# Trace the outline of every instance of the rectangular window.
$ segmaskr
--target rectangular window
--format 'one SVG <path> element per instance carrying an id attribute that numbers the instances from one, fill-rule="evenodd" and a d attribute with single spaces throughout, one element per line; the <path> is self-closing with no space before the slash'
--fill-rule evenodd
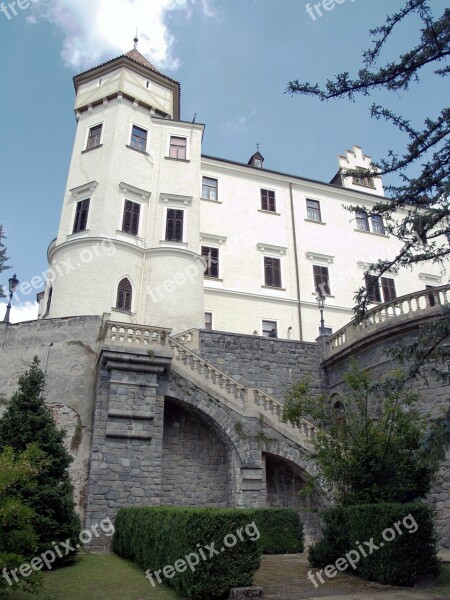
<path id="1" fill-rule="evenodd" d="M 134 125 L 133 124 L 130 146 L 138 150 L 145 152 L 147 145 L 147 139 L 148 131 Z"/>
<path id="2" fill-rule="evenodd" d="M 267 211 L 274 212 L 276 211 L 275 196 L 275 192 L 270 190 L 261 189 L 261 209 Z"/>
<path id="3" fill-rule="evenodd" d="M 372 229 L 373 233 L 379 233 L 377 234 L 385 235 L 385 228 L 382 216 L 380 215 L 375 215 L 371 217 L 372 225 Z"/>
<path id="4" fill-rule="evenodd" d="M 187 139 L 181 137 L 171 136 L 170 141 L 170 147 L 169 154 L 170 158 L 185 160 L 187 155 Z"/>
<path id="5" fill-rule="evenodd" d="M 89 129 L 89 134 L 88 138 L 87 147 L 86 149 L 91 149 L 100 145 L 102 129 L 102 124 L 100 124 Z"/>
<path id="6" fill-rule="evenodd" d="M 205 276 L 219 278 L 219 252 L 218 248 L 202 246 L 201 251 L 202 257 L 204 257 L 206 261 L 207 265 L 205 272 Z"/>
<path id="7" fill-rule="evenodd" d="M 263 320 L 262 323 L 262 333 L 264 337 L 269 337 L 276 338 L 278 337 L 277 332 L 277 323 L 272 321 L 267 321 Z"/>
<path id="8" fill-rule="evenodd" d="M 90 199 L 86 199 L 77 203 L 76 208 L 75 220 L 73 229 L 73 233 L 75 233 L 86 230 L 88 214 L 89 209 Z"/>
<path id="9" fill-rule="evenodd" d="M 134 235 L 138 235 L 139 228 L 140 208 L 140 204 L 127 200 L 126 199 L 125 203 L 123 219 L 122 227 L 122 231 Z"/>
<path id="10" fill-rule="evenodd" d="M 205 312 L 205 329 L 212 330 L 212 313 L 208 312 Z"/>
<path id="11" fill-rule="evenodd" d="M 208 199 L 217 201 L 218 197 L 218 180 L 213 178 L 203 177 L 202 188 L 202 197 Z"/>
<path id="12" fill-rule="evenodd" d="M 332 335 L 333 331 L 333 329 L 329 327 L 323 327 L 322 331 L 320 327 L 319 328 L 319 335 Z"/>
<path id="13" fill-rule="evenodd" d="M 356 215 L 356 226 L 358 230 L 363 231 L 370 231 L 368 217 L 366 212 L 357 212 Z"/>
<path id="14" fill-rule="evenodd" d="M 166 234 L 166 241 L 182 242 L 183 238 L 183 223 L 184 211 L 175 209 L 167 209 Z"/>
<path id="15" fill-rule="evenodd" d="M 307 219 L 309 220 L 321 222 L 321 216 L 320 205 L 319 201 L 311 200 L 307 199 L 306 201 L 307 211 Z"/>
<path id="16" fill-rule="evenodd" d="M 374 182 L 372 177 L 368 177 L 367 175 L 367 171 L 363 169 L 358 169 L 358 174 L 353 176 L 353 184 L 368 187 L 374 188 Z"/>
<path id="17" fill-rule="evenodd" d="M 436 302 L 435 297 L 433 293 L 431 293 L 428 295 L 429 305 L 430 307 L 435 306 Z M 427 290 L 431 290 L 436 286 L 429 285 L 425 285 L 425 287 Z"/>
<path id="18" fill-rule="evenodd" d="M 265 281 L 265 285 L 270 287 L 274 287 L 281 288 L 281 268 L 280 259 L 276 258 L 266 257 L 264 259 Z"/>
<path id="19" fill-rule="evenodd" d="M 365 275 L 365 285 L 367 292 L 367 299 L 371 302 L 381 302 L 381 294 L 380 289 L 379 282 L 377 277 L 372 275 Z"/>
<path id="20" fill-rule="evenodd" d="M 391 278 L 381 277 L 381 287 L 382 289 L 384 302 L 388 302 L 397 298 L 394 279 Z"/>
<path id="21" fill-rule="evenodd" d="M 328 267 L 324 267 L 315 265 L 313 267 L 314 283 L 316 293 L 322 293 L 326 295 L 331 295 Z"/>

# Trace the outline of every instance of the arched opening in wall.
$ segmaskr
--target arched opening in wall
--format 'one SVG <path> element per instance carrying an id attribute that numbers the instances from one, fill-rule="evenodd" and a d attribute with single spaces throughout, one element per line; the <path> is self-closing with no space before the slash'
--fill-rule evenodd
<path id="1" fill-rule="evenodd" d="M 331 398 L 331 404 L 333 415 L 334 425 L 339 436 L 346 436 L 346 412 L 345 405 L 339 398 L 339 394 L 334 394 Z"/>
<path id="2" fill-rule="evenodd" d="M 305 481 L 306 473 L 299 467 L 287 459 L 267 453 L 263 453 L 265 461 L 266 483 L 266 498 L 267 506 L 272 507 L 278 507 L 291 508 L 295 510 L 299 510 L 309 508 L 311 502 L 301 493 L 305 486 Z"/>
<path id="3" fill-rule="evenodd" d="M 166 397 L 164 408 L 163 450 L 162 465 L 162 504 L 196 506 L 225 507 L 231 505 L 231 473 L 232 455 L 231 450 L 220 436 L 206 415 L 193 407 L 178 400 Z"/>
<path id="4" fill-rule="evenodd" d="M 131 311 L 132 301 L 132 287 L 131 283 L 128 278 L 123 278 L 120 282 L 118 286 L 117 296 L 116 303 L 116 308 L 122 310 Z"/>

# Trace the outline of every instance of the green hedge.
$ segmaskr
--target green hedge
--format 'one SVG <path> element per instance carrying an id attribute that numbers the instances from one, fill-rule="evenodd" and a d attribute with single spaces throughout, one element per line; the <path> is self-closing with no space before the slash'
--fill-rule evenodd
<path id="1" fill-rule="evenodd" d="M 243 509 L 222 509 L 163 507 L 137 507 L 122 509 L 118 512 L 115 523 L 115 535 L 113 541 L 113 550 L 121 556 L 137 563 L 151 574 L 168 566 L 178 566 L 178 571 L 169 569 L 159 575 L 163 582 L 175 588 L 180 594 L 196 600 L 210 600 L 226 598 L 231 587 L 252 586 L 253 575 L 260 566 L 261 547 L 256 541 L 259 530 L 253 522 L 255 518 L 255 511 Z M 225 544 L 232 544 L 233 538 L 225 538 L 232 533 L 238 539 L 236 532 L 240 529 L 244 541 L 238 540 L 235 545 L 227 548 Z M 191 557 L 191 563 L 197 562 L 191 553 L 197 553 L 198 565 L 192 564 L 193 569 L 188 567 L 186 558 Z M 219 552 L 210 558 L 211 550 L 205 548 L 210 545 L 213 541 L 215 545 L 214 549 Z M 157 578 L 153 574 L 153 581 L 157 586 Z"/>
<path id="2" fill-rule="evenodd" d="M 322 515 L 324 523 L 323 539 L 314 546 L 310 547 L 308 553 L 311 566 L 322 569 L 329 565 L 336 565 L 336 560 L 346 558 L 348 569 L 364 579 L 390 585 L 412 585 L 423 575 L 438 573 L 438 566 L 435 531 L 432 511 L 425 504 L 419 503 L 398 504 L 394 503 L 381 503 L 372 505 L 359 505 L 335 508 L 325 511 Z M 344 563 L 340 562 L 340 570 L 344 570 Z M 353 567 L 349 562 L 348 558 L 353 559 Z M 370 539 L 376 547 L 370 545 Z M 363 552 L 367 554 L 365 558 Z"/>
<path id="3" fill-rule="evenodd" d="M 253 518 L 260 532 L 261 536 L 259 542 L 263 554 L 291 554 L 303 552 L 304 546 L 303 526 L 299 519 L 298 513 L 291 509 L 277 508 L 270 508 L 268 509 L 255 509 Z"/>

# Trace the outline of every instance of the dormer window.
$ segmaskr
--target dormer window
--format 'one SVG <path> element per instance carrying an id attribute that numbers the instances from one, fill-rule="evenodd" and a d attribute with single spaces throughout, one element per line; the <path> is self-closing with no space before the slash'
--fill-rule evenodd
<path id="1" fill-rule="evenodd" d="M 367 176 L 367 171 L 363 169 L 360 168 L 356 170 L 359 172 L 357 174 L 353 176 L 353 184 L 362 186 L 367 187 L 373 188 L 375 187 L 373 177 L 371 177 Z"/>
<path id="2" fill-rule="evenodd" d="M 248 165 L 258 168 L 262 168 L 264 160 L 264 158 L 259 151 L 252 156 L 248 162 Z"/>

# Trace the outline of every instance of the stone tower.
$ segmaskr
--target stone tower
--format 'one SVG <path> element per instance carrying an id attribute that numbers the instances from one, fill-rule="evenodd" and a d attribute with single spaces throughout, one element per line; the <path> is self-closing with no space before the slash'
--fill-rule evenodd
<path id="1" fill-rule="evenodd" d="M 137 49 L 136 46 L 128 53 L 74 77 L 76 97 L 75 108 L 77 127 L 58 234 L 47 250 L 50 268 L 47 286 L 40 311 L 43 318 L 110 314 L 112 320 L 171 328 L 175 332 L 204 325 L 203 281 L 204 263 L 199 255 L 199 190 L 202 125 L 180 121 L 180 84 L 156 69 Z"/>

